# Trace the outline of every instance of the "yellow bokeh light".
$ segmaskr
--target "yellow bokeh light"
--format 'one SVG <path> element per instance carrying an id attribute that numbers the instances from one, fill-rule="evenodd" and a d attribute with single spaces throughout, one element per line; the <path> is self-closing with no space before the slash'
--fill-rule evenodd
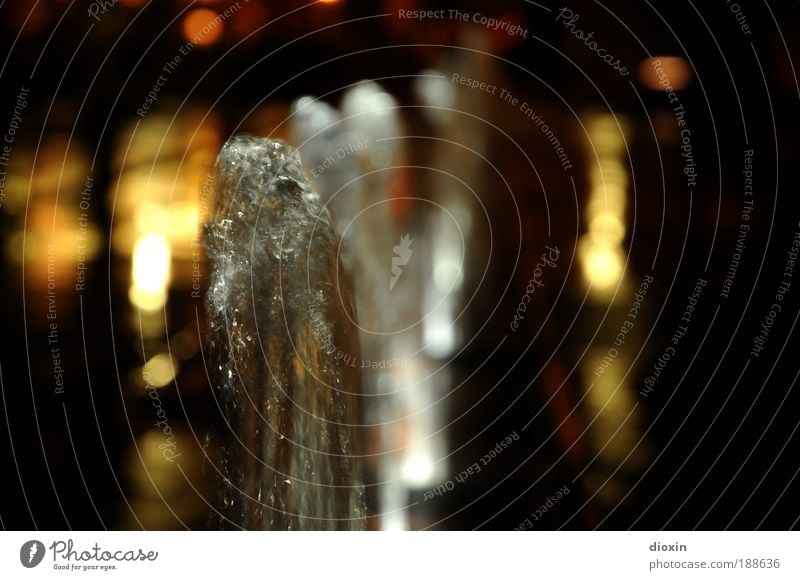
<path id="1" fill-rule="evenodd" d="M 607 290 L 613 287 L 620 281 L 623 271 L 624 262 L 621 250 L 617 246 L 593 243 L 590 237 L 583 236 L 579 250 L 584 274 L 587 281 L 595 290 Z"/>
<path id="2" fill-rule="evenodd" d="M 590 172 L 589 176 L 591 183 L 608 187 L 618 187 L 625 188 L 628 184 L 628 175 L 626 166 L 616 159 L 607 157 L 602 157 L 599 164 L 595 164 L 590 167 Z"/>
<path id="3" fill-rule="evenodd" d="M 186 16 L 183 22 L 183 33 L 186 40 L 200 46 L 205 46 L 214 44 L 221 38 L 224 28 L 223 18 L 216 11 L 206 8 L 200 8 L 192 11 Z"/>
<path id="4" fill-rule="evenodd" d="M 132 264 L 132 282 L 129 297 L 132 303 L 142 309 L 150 311 L 157 310 L 163 307 L 166 301 L 166 291 L 170 278 L 170 269 L 171 253 L 169 244 L 167 239 L 163 234 L 151 232 L 143 235 L 135 242 Z"/>
<path id="5" fill-rule="evenodd" d="M 589 234 L 593 243 L 597 244 L 614 245 L 620 244 L 624 239 L 625 233 L 625 226 L 621 218 L 613 212 L 603 212 L 594 217 L 589 225 Z"/>
<path id="6" fill-rule="evenodd" d="M 172 203 L 168 207 L 162 204 L 147 202 L 142 204 L 135 221 L 136 231 L 141 232 L 158 232 L 162 234 L 168 239 L 173 257 L 177 259 L 182 259 L 190 258 L 194 242 L 198 232 L 199 214 L 200 208 L 196 200 L 189 201 L 176 201 Z"/>
<path id="7" fill-rule="evenodd" d="M 619 117 L 612 115 L 600 115 L 590 117 L 587 121 L 587 130 L 590 138 L 591 144 L 597 155 L 604 157 L 610 155 L 616 155 L 625 149 L 625 145 L 624 134 L 627 123 L 623 117 Z"/>
<path id="8" fill-rule="evenodd" d="M 146 383 L 156 387 L 163 387 L 171 383 L 174 379 L 176 375 L 176 368 L 179 363 L 166 353 L 159 353 L 146 362 L 142 370 Z"/>
<path id="9" fill-rule="evenodd" d="M 597 216 L 604 213 L 611 212 L 621 217 L 625 210 L 627 204 L 625 190 L 616 186 L 600 186 L 592 189 L 587 206 L 588 218 L 590 222 Z"/>
<path id="10" fill-rule="evenodd" d="M 626 146 L 624 137 L 628 132 L 629 123 L 625 117 L 605 113 L 589 115 L 586 124 L 588 132 L 588 153 L 597 159 L 589 168 L 589 194 L 586 207 L 586 221 L 589 231 L 579 240 L 578 253 L 585 279 L 597 298 L 606 299 L 607 291 L 621 283 L 624 275 L 624 251 L 622 246 L 626 233 L 627 188 L 629 180 L 625 157 Z"/>

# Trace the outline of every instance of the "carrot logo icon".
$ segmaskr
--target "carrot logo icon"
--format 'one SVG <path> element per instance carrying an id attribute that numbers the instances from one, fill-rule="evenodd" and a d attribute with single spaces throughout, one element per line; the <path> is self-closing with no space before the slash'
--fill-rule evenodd
<path id="1" fill-rule="evenodd" d="M 395 245 L 393 248 L 394 254 L 392 258 L 392 262 L 391 275 L 389 287 L 390 292 L 391 292 L 403 272 L 402 267 L 408 263 L 413 253 L 410 247 L 413 241 L 407 233 L 406 235 L 401 237 L 399 245 Z"/>
<path id="2" fill-rule="evenodd" d="M 23 544 L 20 550 L 20 560 L 23 566 L 27 568 L 32 568 L 41 563 L 45 555 L 45 547 L 43 543 L 37 540 L 30 540 Z"/>

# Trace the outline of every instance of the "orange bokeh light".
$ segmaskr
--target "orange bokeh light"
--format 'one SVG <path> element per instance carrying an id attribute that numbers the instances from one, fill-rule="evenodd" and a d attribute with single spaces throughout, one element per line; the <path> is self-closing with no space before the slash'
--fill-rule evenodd
<path id="1" fill-rule="evenodd" d="M 692 70 L 687 60 L 679 56 L 668 56 L 664 55 L 646 59 L 639 64 L 639 77 L 642 84 L 651 90 L 656 91 L 664 90 L 667 86 L 671 86 L 674 90 L 684 90 L 692 79 Z"/>
<path id="2" fill-rule="evenodd" d="M 191 42 L 199 46 L 205 46 L 214 44 L 221 38 L 224 30 L 224 23 L 221 16 L 213 10 L 206 8 L 199 8 L 191 11 L 183 20 L 183 34 L 187 41 Z"/>

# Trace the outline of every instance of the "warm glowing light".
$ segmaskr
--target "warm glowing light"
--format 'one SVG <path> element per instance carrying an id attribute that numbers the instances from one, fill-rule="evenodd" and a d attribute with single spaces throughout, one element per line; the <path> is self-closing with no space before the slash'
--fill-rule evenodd
<path id="1" fill-rule="evenodd" d="M 670 86 L 674 90 L 681 90 L 687 87 L 693 75 L 688 61 L 683 57 L 671 56 L 656 56 L 640 62 L 638 73 L 640 80 L 645 87 L 655 91 L 668 90 Z"/>
<path id="2" fill-rule="evenodd" d="M 580 239 L 578 250 L 584 276 L 596 297 L 603 300 L 608 297 L 606 292 L 621 283 L 624 272 L 624 250 L 621 245 L 626 235 L 625 219 L 627 202 L 628 172 L 625 164 L 626 150 L 625 136 L 629 124 L 626 118 L 611 114 L 589 114 L 586 124 L 589 138 L 587 145 L 588 153 L 597 160 L 589 169 L 589 197 L 586 207 L 586 220 L 589 232 Z"/>
<path id="3" fill-rule="evenodd" d="M 437 292 L 430 291 L 426 298 L 426 304 L 430 304 L 435 300 L 441 301 L 434 305 L 432 311 L 423 319 L 423 336 L 426 352 L 434 358 L 443 358 L 450 355 L 455 349 L 459 340 L 457 324 L 454 322 L 452 310 L 453 304 L 453 294 L 447 294 L 443 296 Z"/>
<path id="4" fill-rule="evenodd" d="M 624 188 L 617 186 L 605 185 L 591 189 L 589 200 L 587 206 L 588 220 L 591 222 L 594 218 L 603 213 L 612 212 L 621 217 L 626 207 L 626 197 Z"/>
<path id="5" fill-rule="evenodd" d="M 166 291 L 170 277 L 170 267 L 171 253 L 169 243 L 165 236 L 159 233 L 149 233 L 141 236 L 137 241 L 134 247 L 132 266 L 132 281 L 129 296 L 132 303 L 142 309 L 150 311 L 157 310 L 163 307 L 166 301 Z"/>
<path id="6" fill-rule="evenodd" d="M 617 246 L 593 243 L 591 239 L 583 237 L 579 250 L 585 278 L 596 290 L 606 290 L 611 288 L 619 282 L 622 275 L 624 262 L 621 250 Z"/>
<path id="7" fill-rule="evenodd" d="M 177 362 L 166 353 L 159 353 L 146 362 L 142 370 L 143 376 L 146 384 L 156 387 L 163 387 L 168 385 L 175 379 L 176 373 Z"/>
<path id="8" fill-rule="evenodd" d="M 623 164 L 616 160 L 616 155 L 613 157 L 601 156 L 601 163 L 597 164 L 593 164 L 590 168 L 589 176 L 591 183 L 604 187 L 618 187 L 623 188 L 627 187 L 628 181 L 628 174 L 626 168 Z"/>
<path id="9" fill-rule="evenodd" d="M 623 136 L 625 129 L 625 123 L 621 118 L 614 115 L 599 115 L 591 118 L 587 121 L 587 128 L 591 141 L 591 146 L 594 151 L 593 154 L 601 157 L 611 155 L 615 156 L 624 151 L 625 143 Z"/>
<path id="10" fill-rule="evenodd" d="M 454 260 L 449 262 L 440 261 L 435 264 L 433 275 L 433 279 L 436 286 L 440 291 L 445 292 L 456 290 L 460 287 L 463 281 L 463 275 L 460 263 Z"/>
<path id="11" fill-rule="evenodd" d="M 585 400 L 588 412 L 594 419 L 591 429 L 593 444 L 600 452 L 601 460 L 613 465 L 626 464 L 624 469 L 630 469 L 637 465 L 646 451 L 646 446 L 639 446 L 642 441 L 639 417 L 635 409 L 635 401 L 627 373 L 631 364 L 630 358 L 623 349 L 608 348 L 604 345 L 589 349 L 581 371 L 585 385 L 591 385 Z M 632 461 L 634 465 L 628 465 L 627 461 Z"/>
<path id="12" fill-rule="evenodd" d="M 627 305 L 623 308 L 613 307 L 617 289 L 629 288 L 630 284 L 626 279 L 626 249 L 622 246 L 626 233 L 626 215 L 629 180 L 629 160 L 624 137 L 629 133 L 627 120 L 611 114 L 593 116 L 587 123 L 588 134 L 587 154 L 595 159 L 588 172 L 589 192 L 585 216 L 588 231 L 578 242 L 577 252 L 583 275 L 591 293 L 591 300 L 609 305 L 606 316 L 624 318 Z M 620 323 L 617 319 L 608 326 L 614 328 L 593 347 L 580 365 L 583 384 L 587 386 L 586 406 L 593 418 L 590 441 L 603 465 L 618 465 L 635 456 L 638 461 L 642 456 L 637 446 L 640 440 L 631 393 L 625 382 L 631 363 L 618 337 L 611 341 Z M 619 501 L 622 477 L 612 478 L 604 477 L 601 481 L 599 472 L 588 476 L 587 485 L 599 489 L 596 493 L 599 500 L 607 506 Z"/>
<path id="13" fill-rule="evenodd" d="M 177 259 L 185 259 L 190 258 L 198 228 L 200 207 L 196 200 L 176 201 L 166 207 L 161 203 L 143 203 L 135 221 L 136 231 L 141 232 L 160 232 L 169 240 L 173 256 Z"/>
<path id="14" fill-rule="evenodd" d="M 200 46 L 205 46 L 214 44 L 220 39 L 224 30 L 224 26 L 223 17 L 213 10 L 205 8 L 200 8 L 192 11 L 186 16 L 183 22 L 183 33 L 186 40 Z"/>
<path id="15" fill-rule="evenodd" d="M 269 13 L 264 5 L 252 1 L 242 5 L 242 9 L 235 14 L 231 22 L 231 26 L 238 37 L 240 37 L 249 42 L 257 42 L 259 36 L 253 33 L 265 25 L 269 19 Z"/>
<path id="16" fill-rule="evenodd" d="M 622 220 L 615 213 L 609 212 L 604 212 L 597 215 L 589 224 L 589 234 L 593 243 L 597 244 L 614 245 L 620 244 L 623 240 L 625 235 L 625 226 Z"/>
<path id="17" fill-rule="evenodd" d="M 428 457 L 419 453 L 416 453 L 407 458 L 403 466 L 403 474 L 406 480 L 413 485 L 424 485 L 429 483 L 434 473 L 434 465 Z"/>

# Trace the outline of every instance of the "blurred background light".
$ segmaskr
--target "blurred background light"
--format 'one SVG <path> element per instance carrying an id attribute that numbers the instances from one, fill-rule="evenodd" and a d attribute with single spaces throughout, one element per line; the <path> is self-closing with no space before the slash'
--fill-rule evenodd
<path id="1" fill-rule="evenodd" d="M 166 292 L 170 279 L 170 267 L 171 253 L 167 239 L 163 234 L 153 232 L 142 236 L 135 242 L 132 264 L 132 281 L 129 296 L 132 303 L 143 310 L 152 311 L 161 309 L 166 302 Z"/>
<path id="2" fill-rule="evenodd" d="M 163 387 L 168 385 L 175 379 L 178 362 L 167 353 L 159 353 L 154 356 L 145 363 L 142 370 L 148 377 L 148 383 L 155 387 Z"/>
<path id="3" fill-rule="evenodd" d="M 586 124 L 588 135 L 587 152 L 594 162 L 590 164 L 589 176 L 589 196 L 585 209 L 587 233 L 579 239 L 578 254 L 585 282 L 589 285 L 594 298 L 610 299 L 610 292 L 623 280 L 625 256 L 622 246 L 626 231 L 627 188 L 628 178 L 623 160 L 627 157 L 624 135 L 628 122 L 623 118 L 612 114 L 589 114 Z"/>
<path id="4" fill-rule="evenodd" d="M 656 56 L 644 60 L 639 64 L 638 72 L 640 81 L 644 86 L 653 91 L 662 91 L 666 88 L 664 83 L 668 83 L 675 91 L 684 90 L 691 82 L 692 72 L 689 63 L 685 58 L 678 56 L 668 56 Z"/>
<path id="5" fill-rule="evenodd" d="M 622 274 L 624 261 L 622 253 L 617 246 L 604 243 L 595 243 L 592 238 L 582 238 L 579 247 L 579 253 L 585 278 L 594 291 L 605 291 L 614 287 L 619 281 Z"/>
<path id="6" fill-rule="evenodd" d="M 185 17 L 182 26 L 184 38 L 188 41 L 200 46 L 207 46 L 212 45 L 221 39 L 224 30 L 225 24 L 222 17 L 216 11 L 206 8 L 201 8 L 190 11 Z"/>

